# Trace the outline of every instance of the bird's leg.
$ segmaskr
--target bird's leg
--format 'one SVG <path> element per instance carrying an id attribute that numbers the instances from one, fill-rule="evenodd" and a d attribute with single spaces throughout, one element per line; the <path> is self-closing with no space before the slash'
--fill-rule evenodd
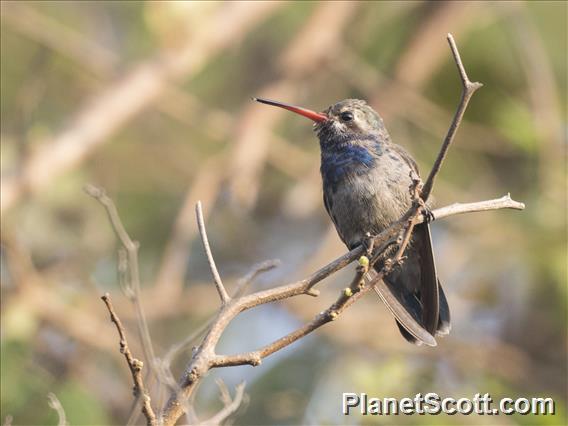
<path id="1" fill-rule="evenodd" d="M 361 243 L 365 251 L 368 258 L 371 258 L 373 252 L 374 246 L 374 239 L 371 235 L 370 232 L 367 232 Z"/>
<path id="2" fill-rule="evenodd" d="M 413 170 L 411 170 L 409 175 L 412 181 L 412 183 L 409 189 L 410 193 L 413 198 L 414 202 L 421 206 L 422 214 L 424 219 L 424 223 L 428 224 L 434 220 L 436 220 L 430 208 L 426 205 L 426 200 L 422 199 L 422 193 L 423 183 L 419 175 Z"/>

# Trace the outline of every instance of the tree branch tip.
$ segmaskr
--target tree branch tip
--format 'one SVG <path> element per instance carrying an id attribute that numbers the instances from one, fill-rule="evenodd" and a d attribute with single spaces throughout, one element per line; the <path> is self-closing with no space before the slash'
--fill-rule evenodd
<path id="1" fill-rule="evenodd" d="M 505 201 L 509 202 L 512 204 L 509 208 L 520 210 L 524 210 L 525 208 L 525 203 L 514 200 L 511 196 L 509 191 L 507 194 L 502 197 L 502 200 Z"/>
<path id="2" fill-rule="evenodd" d="M 217 291 L 221 300 L 222 306 L 226 306 L 230 302 L 231 298 L 228 294 L 224 286 L 211 251 L 210 245 L 208 239 L 202 208 L 202 204 L 200 200 L 198 200 L 195 207 L 197 224 L 202 243 L 205 253 L 213 278 Z"/>
<path id="3" fill-rule="evenodd" d="M 360 257 L 358 261 L 359 265 L 360 266 L 365 268 L 369 266 L 369 258 L 366 256 L 364 255 Z"/>
<path id="4" fill-rule="evenodd" d="M 352 291 L 351 288 L 347 287 L 345 288 L 344 289 L 343 293 L 346 297 L 350 297 L 354 294 L 353 293 Z"/>
<path id="5" fill-rule="evenodd" d="M 259 268 L 259 270 L 264 271 L 270 270 L 271 269 L 276 268 L 282 265 L 282 261 L 279 259 L 270 259 L 260 264 L 261 268 Z"/>
<path id="6" fill-rule="evenodd" d="M 305 294 L 314 297 L 318 297 L 320 295 L 320 291 L 316 289 L 310 289 L 306 290 Z"/>
<path id="7" fill-rule="evenodd" d="M 83 186 L 83 191 L 88 195 L 94 198 L 99 199 L 106 195 L 105 190 L 102 188 L 89 183 Z"/>

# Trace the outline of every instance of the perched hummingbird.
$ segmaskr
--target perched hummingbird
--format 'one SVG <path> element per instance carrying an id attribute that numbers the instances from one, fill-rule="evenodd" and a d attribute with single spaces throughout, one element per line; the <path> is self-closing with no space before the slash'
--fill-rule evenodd
<path id="1" fill-rule="evenodd" d="M 410 188 L 412 182 L 411 171 L 418 175 L 417 165 L 410 155 L 400 146 L 392 142 L 380 116 L 363 100 L 347 99 L 334 104 L 321 113 L 266 99 L 252 98 L 258 102 L 283 108 L 301 115 L 314 121 L 314 129 L 320 142 L 324 205 L 341 239 L 349 249 L 365 243 L 368 235 L 377 235 L 403 215 L 412 204 Z M 410 245 L 405 253 L 407 257 L 401 266 L 390 273 L 375 289 L 395 317 L 401 333 L 408 341 L 418 344 L 436 345 L 435 335 L 448 335 L 450 328 L 450 314 L 446 298 L 437 278 L 429 226 L 426 222 L 415 227 Z"/>

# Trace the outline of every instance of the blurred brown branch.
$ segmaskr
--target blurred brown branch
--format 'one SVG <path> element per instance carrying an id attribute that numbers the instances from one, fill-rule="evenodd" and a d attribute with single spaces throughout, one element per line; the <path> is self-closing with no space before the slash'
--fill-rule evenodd
<path id="1" fill-rule="evenodd" d="M 342 31 L 349 25 L 350 19 L 360 5 L 356 2 L 323 2 L 317 4 L 316 8 L 307 23 L 289 45 L 283 54 L 279 65 L 282 77 L 262 87 L 258 92 L 257 96 L 275 99 L 283 99 L 292 103 L 300 94 L 298 88 L 304 79 L 311 75 L 317 68 L 331 61 L 341 53 L 340 42 Z M 271 147 L 270 130 L 283 114 L 277 109 L 259 109 L 252 104 L 243 111 L 237 130 L 232 157 L 231 169 L 233 177 L 230 183 L 231 192 L 237 204 L 249 208 L 253 206 L 257 198 L 259 187 L 259 176 L 268 158 Z"/>
<path id="2" fill-rule="evenodd" d="M 38 149 L 28 158 L 19 174 L 13 177 L 3 177 L 1 185 L 2 196 L 0 208 L 3 212 L 9 208 L 27 191 L 34 192 L 47 185 L 56 177 L 79 163 L 95 148 L 106 141 L 126 123 L 157 99 L 169 87 L 168 82 L 192 76 L 202 69 L 209 59 L 239 40 L 256 24 L 277 8 L 280 3 L 274 2 L 237 2 L 224 4 L 211 23 L 215 28 L 223 28 L 223 31 L 211 31 L 209 26 L 201 27 L 193 36 L 187 39 L 185 45 L 157 53 L 156 57 L 140 65 L 127 75 L 107 88 L 85 106 L 62 132 L 41 143 Z M 9 7 L 2 3 L 3 12 Z"/>

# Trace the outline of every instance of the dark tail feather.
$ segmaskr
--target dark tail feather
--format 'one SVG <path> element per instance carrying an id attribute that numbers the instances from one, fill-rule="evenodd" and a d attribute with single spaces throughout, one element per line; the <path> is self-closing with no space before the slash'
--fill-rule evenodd
<path id="1" fill-rule="evenodd" d="M 425 330 L 421 323 L 420 314 L 421 308 L 419 303 L 413 296 L 407 297 L 391 285 L 383 280 L 380 280 L 375 284 L 374 289 L 396 319 L 402 334 L 408 341 L 416 344 L 423 343 L 429 346 L 437 346 L 436 341 L 432 334 Z"/>
<path id="2" fill-rule="evenodd" d="M 375 289 L 395 318 L 400 331 L 403 336 L 407 341 L 417 344 L 424 343 L 430 346 L 436 346 L 435 335 L 444 335 L 450 332 L 450 317 L 448 304 L 437 278 L 431 242 L 429 224 L 424 224 L 416 227 L 411 245 L 409 249 L 407 261 L 403 264 L 401 269 L 392 273 L 382 282 L 376 284 Z"/>
<path id="3" fill-rule="evenodd" d="M 437 275 L 433 253 L 433 249 L 431 241 L 430 226 L 426 223 L 416 226 L 414 231 L 413 242 L 419 257 L 420 269 L 420 285 L 419 290 L 422 309 L 422 318 L 424 326 L 430 334 L 435 335 L 438 328 L 439 310 L 439 292 Z"/>
<path id="4" fill-rule="evenodd" d="M 449 306 L 445 295 L 442 287 L 438 281 L 439 291 L 439 317 L 438 324 L 436 332 L 436 336 L 445 336 L 449 334 L 451 330 L 451 322 Z M 408 342 L 419 345 L 423 343 L 417 339 L 404 328 L 397 319 L 396 323 L 402 336 L 403 336 Z"/>

